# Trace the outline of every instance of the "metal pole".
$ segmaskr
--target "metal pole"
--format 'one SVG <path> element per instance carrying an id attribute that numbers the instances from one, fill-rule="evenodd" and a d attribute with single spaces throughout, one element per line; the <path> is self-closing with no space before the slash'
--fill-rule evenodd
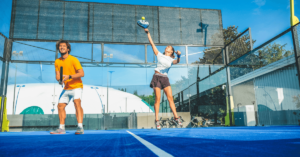
<path id="1" fill-rule="evenodd" d="M 145 63 L 147 63 L 147 44 L 145 44 Z"/>
<path id="2" fill-rule="evenodd" d="M 253 44 L 252 39 L 251 28 L 249 27 L 248 29 L 250 42 L 250 49 L 252 52 L 253 48 Z"/>
<path id="3" fill-rule="evenodd" d="M 17 96 L 16 100 L 15 109 L 14 109 L 16 112 L 17 103 L 20 90 L 22 86 L 20 85 Z"/>
<path id="4" fill-rule="evenodd" d="M 5 102 L 7 91 L 8 74 L 9 68 L 9 62 L 11 59 L 12 39 L 5 39 L 5 46 L 3 56 L 3 60 L 4 64 L 2 66 L 1 84 L 2 91 L 0 91 L 1 93 L 2 98 L 1 101 L 0 120 L 0 132 L 2 132 L 3 125 L 4 113 L 5 107 L 4 109 Z"/>
<path id="5" fill-rule="evenodd" d="M 108 90 L 108 72 L 107 75 L 107 114 L 108 112 L 108 93 L 109 95 Z M 109 62 L 109 57 L 108 59 L 108 64 Z M 108 68 L 109 70 L 109 65 Z"/>
<path id="6" fill-rule="evenodd" d="M 16 83 L 17 69 L 17 62 L 16 65 L 16 69 L 15 74 L 15 78 L 14 91 L 13 104 L 13 115 L 15 115 L 15 97 L 16 87 Z"/>
<path id="7" fill-rule="evenodd" d="M 226 45 L 225 50 L 225 54 L 226 68 L 227 82 L 227 86 L 226 86 L 228 103 L 229 109 L 229 118 L 230 126 L 232 126 L 232 105 L 234 104 L 231 104 L 232 96 L 231 86 L 230 79 L 230 68 L 228 64 L 229 62 L 228 48 Z"/>
<path id="8" fill-rule="evenodd" d="M 188 48 L 189 47 L 185 46 L 186 56 L 186 64 L 188 64 Z"/>
<path id="9" fill-rule="evenodd" d="M 113 71 L 107 71 L 110 72 L 110 87 L 111 87 L 111 76 Z M 108 108 L 108 90 L 107 90 L 107 108 Z M 107 89 L 109 89 L 107 88 Z M 108 81 L 108 80 L 107 80 Z M 108 86 L 108 85 L 107 85 Z"/>
<path id="10" fill-rule="evenodd" d="M 299 61 L 300 53 L 299 41 L 298 36 L 297 27 L 299 27 L 299 25 L 295 25 L 297 26 L 293 26 L 291 29 L 293 39 L 294 53 L 296 63 L 297 73 L 299 85 L 300 87 L 300 65 Z"/>
<path id="11" fill-rule="evenodd" d="M 102 102 L 101 97 L 98 92 L 96 87 L 95 86 L 95 90 L 100 100 L 100 101 L 102 108 L 102 109 L 103 114 L 105 110 Z"/>
<path id="12" fill-rule="evenodd" d="M 1 78 L 3 81 L 1 85 L 2 87 L 2 96 L 1 103 L 0 118 L 0 132 L 2 132 L 3 117 L 4 113 L 4 105 L 6 96 L 7 86 L 8 69 L 9 62 L 7 61 L 6 60 L 4 65 L 3 66 L 5 67 L 2 67 L 2 78 Z"/>
<path id="13" fill-rule="evenodd" d="M 111 82 L 112 72 L 110 72 L 110 88 L 111 86 Z"/>

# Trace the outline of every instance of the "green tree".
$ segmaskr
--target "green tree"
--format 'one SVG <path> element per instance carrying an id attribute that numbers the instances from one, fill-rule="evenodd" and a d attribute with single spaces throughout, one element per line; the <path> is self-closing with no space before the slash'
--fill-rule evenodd
<path id="1" fill-rule="evenodd" d="M 286 44 L 282 45 L 275 42 L 269 44 L 254 52 L 242 57 L 239 59 L 233 62 L 233 66 L 232 64 L 230 70 L 231 79 L 234 79 L 251 72 L 255 70 L 275 62 L 284 58 L 290 56 L 294 53 L 292 49 L 286 49 Z"/>
<path id="2" fill-rule="evenodd" d="M 144 96 L 146 95 L 138 95 L 138 93 L 136 89 L 133 94 L 137 96 L 148 103 L 149 105 L 154 106 L 155 99 L 155 95 L 153 91 L 152 95 Z"/>
<path id="3" fill-rule="evenodd" d="M 233 41 L 235 39 L 236 39 L 235 41 L 228 46 L 229 56 L 229 57 L 231 61 L 241 56 L 247 52 L 251 50 L 250 40 L 250 36 L 246 33 L 237 39 L 235 38 L 241 33 L 238 32 L 238 27 L 234 26 L 230 26 L 222 30 L 223 31 L 224 45 L 226 45 Z M 199 61 L 194 62 L 194 64 L 223 64 L 223 57 L 221 53 L 222 52 L 222 48 L 208 48 L 204 50 L 204 53 L 203 58 L 199 58 Z M 252 40 L 253 45 L 256 41 L 257 40 Z"/>

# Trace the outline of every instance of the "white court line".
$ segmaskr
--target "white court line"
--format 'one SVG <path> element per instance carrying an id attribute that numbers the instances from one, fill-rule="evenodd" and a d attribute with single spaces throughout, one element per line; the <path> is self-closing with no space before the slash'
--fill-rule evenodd
<path id="1" fill-rule="evenodd" d="M 128 131 L 127 132 L 133 136 L 143 144 L 154 153 L 158 156 L 161 157 L 173 157 L 172 155 L 164 151 L 152 144 L 136 135 Z"/>

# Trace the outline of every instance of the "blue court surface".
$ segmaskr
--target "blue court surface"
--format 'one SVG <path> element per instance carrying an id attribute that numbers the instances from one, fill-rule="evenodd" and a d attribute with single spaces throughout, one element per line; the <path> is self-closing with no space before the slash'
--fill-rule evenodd
<path id="1" fill-rule="evenodd" d="M 163 129 L 160 131 L 153 129 L 129 130 L 111 130 L 85 131 L 85 135 L 74 135 L 74 131 L 69 131 L 63 135 L 50 135 L 48 131 L 28 132 L 16 132 L 0 133 L 0 156 L 81 156 L 85 157 L 90 156 L 177 156 L 266 156 L 300 156 L 300 127 L 214 127 L 210 128 L 182 129 Z"/>

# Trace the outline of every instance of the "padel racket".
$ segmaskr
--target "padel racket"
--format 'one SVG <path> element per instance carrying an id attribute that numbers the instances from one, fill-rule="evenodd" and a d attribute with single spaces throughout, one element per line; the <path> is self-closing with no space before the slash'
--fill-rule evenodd
<path id="1" fill-rule="evenodd" d="M 61 65 L 60 70 L 60 83 L 62 86 L 63 88 L 63 67 Z"/>
<path id="2" fill-rule="evenodd" d="M 142 17 L 142 19 L 137 21 L 138 26 L 139 26 L 145 29 L 149 27 L 149 22 L 145 21 L 145 17 Z"/>

